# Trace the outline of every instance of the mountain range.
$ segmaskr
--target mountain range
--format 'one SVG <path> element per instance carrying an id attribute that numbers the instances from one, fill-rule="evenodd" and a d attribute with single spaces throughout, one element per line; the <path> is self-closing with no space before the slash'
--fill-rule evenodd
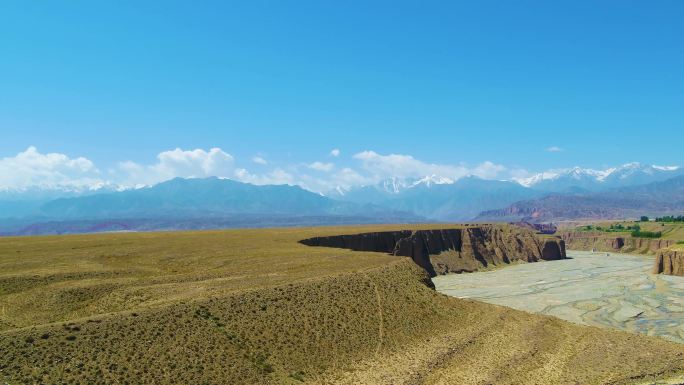
<path id="1" fill-rule="evenodd" d="M 474 177 L 467 177 L 455 181 L 445 177 L 434 175 L 419 179 L 407 179 L 389 178 L 374 185 L 334 191 L 330 196 L 336 199 L 359 203 L 372 203 L 397 210 L 412 212 L 431 219 L 446 221 L 464 221 L 473 219 L 504 218 L 509 216 L 497 214 L 492 216 L 479 214 L 495 209 L 500 209 L 518 202 L 546 202 L 550 205 L 552 201 L 557 200 L 556 206 L 560 209 L 565 196 L 576 198 L 576 194 L 588 194 L 608 191 L 618 188 L 643 185 L 667 180 L 684 174 L 684 170 L 677 167 L 667 167 L 629 163 L 624 165 L 603 170 L 585 169 L 579 167 L 550 171 L 510 181 L 487 180 Z M 607 205 L 601 217 L 609 215 L 611 205 Z M 614 195 L 608 194 L 605 200 L 620 199 Z M 522 219 L 517 215 L 510 215 L 515 220 Z M 550 219 L 562 217 L 558 215 Z"/>
<path id="2" fill-rule="evenodd" d="M 95 231 L 175 229 L 233 227 L 258 227 L 284 225 L 311 225 L 351 223 L 417 222 L 425 219 L 411 213 L 392 210 L 372 204 L 362 204 L 335 200 L 303 189 L 297 186 L 283 185 L 269 185 L 261 186 L 224 179 L 211 177 L 201 179 L 193 178 L 189 179 L 177 178 L 149 187 L 119 191 L 111 191 L 81 196 L 64 197 L 44 202 L 35 199 L 22 207 L 24 211 L 22 216 L 0 220 L 0 234 L 23 234 L 81 232 L 91 228 Z M 13 202 L 4 202 L 9 206 Z M 15 205 L 22 201 L 14 201 Z"/>
<path id="3" fill-rule="evenodd" d="M 78 191 L 56 188 L 0 191 L 0 234 L 28 234 L 128 230 L 142 230 L 309 225 L 352 223 L 373 223 L 435 221 L 492 221 L 526 220 L 537 222 L 583 218 L 593 219 L 631 217 L 646 215 L 680 213 L 684 210 L 682 184 L 684 173 L 680 168 L 630 163 L 622 166 L 600 170 L 576 168 L 550 171 L 513 180 L 488 180 L 470 176 L 455 180 L 445 176 L 431 175 L 421 178 L 389 178 L 372 185 L 336 189 L 324 195 L 289 185 L 254 185 L 221 178 L 177 178 L 151 186 L 125 189 L 113 186 Z"/>
<path id="4" fill-rule="evenodd" d="M 482 221 L 517 221 L 542 222 L 563 220 L 636 218 L 643 215 L 652 216 L 678 214 L 684 212 L 684 174 L 676 177 L 662 181 L 641 185 L 615 188 L 597 192 L 565 194 L 550 194 L 538 199 L 519 201 L 504 208 L 482 212 L 475 220 Z"/>
<path id="5" fill-rule="evenodd" d="M 635 162 L 616 167 L 609 168 L 602 170 L 588 169 L 577 167 L 540 173 L 524 178 L 517 178 L 517 182 L 524 186 L 548 192 L 579 191 L 577 190 L 600 191 L 620 187 L 632 186 L 661 181 L 680 175 L 684 175 L 684 170 L 676 166 L 663 166 L 645 165 Z"/>
<path id="6" fill-rule="evenodd" d="M 518 183 L 511 181 L 486 180 L 475 177 L 468 177 L 453 181 L 435 176 L 414 180 L 401 180 L 394 178 L 382 181 L 375 185 L 356 188 L 341 192 L 337 191 L 330 196 L 335 199 L 358 203 L 369 203 L 379 205 L 395 210 L 411 212 L 431 219 L 443 221 L 463 221 L 471 219 L 484 210 L 494 207 L 502 207 L 520 200 L 541 196 L 543 192 L 523 186 Z"/>

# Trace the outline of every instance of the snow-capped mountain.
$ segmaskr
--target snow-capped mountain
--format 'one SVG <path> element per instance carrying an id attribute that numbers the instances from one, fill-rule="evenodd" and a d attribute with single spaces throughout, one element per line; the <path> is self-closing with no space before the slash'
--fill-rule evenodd
<path id="1" fill-rule="evenodd" d="M 529 177 L 515 180 L 523 186 L 546 191 L 555 192 L 578 190 L 598 191 L 612 188 L 638 185 L 661 181 L 684 174 L 684 170 L 677 166 L 668 166 L 646 165 L 635 162 L 603 170 L 587 169 L 578 167 L 542 172 Z"/>
<path id="2" fill-rule="evenodd" d="M 403 179 L 394 177 L 383 180 L 376 185 L 374 187 L 386 192 L 394 194 L 398 194 L 407 189 L 419 187 L 425 187 L 429 188 L 436 185 L 447 185 L 454 184 L 454 180 L 449 178 L 440 176 L 433 174 L 434 175 L 429 175 L 422 178 L 407 178 Z"/>
<path id="3" fill-rule="evenodd" d="M 519 200 L 536 198 L 551 193 L 583 193 L 603 191 L 614 188 L 634 186 L 663 181 L 684 174 L 684 170 L 675 166 L 659 166 L 629 163 L 621 166 L 600 170 L 577 167 L 543 172 L 525 178 L 506 181 L 486 180 L 474 177 L 467 177 L 456 180 L 438 175 L 430 175 L 420 178 L 388 178 L 373 185 L 339 189 L 328 194 L 331 198 L 358 203 L 374 204 L 397 210 L 407 211 L 428 218 L 442 220 L 467 220 L 476 215 L 477 210 L 483 211 L 499 208 Z"/>
<path id="4" fill-rule="evenodd" d="M 482 211 L 499 209 L 519 201 L 539 198 L 552 194 L 562 196 L 591 193 L 664 181 L 684 174 L 684 170 L 675 166 L 659 166 L 629 163 L 621 166 L 600 170 L 577 167 L 543 172 L 523 179 L 509 180 L 487 180 L 476 177 L 465 177 L 458 179 L 434 174 L 413 178 L 390 177 L 372 185 L 338 188 L 324 195 L 317 192 L 307 191 L 321 198 L 330 199 L 341 207 L 377 207 L 376 212 L 404 213 L 433 220 L 457 221 L 470 220 Z M 56 207 L 56 201 L 83 202 L 98 202 L 106 198 L 118 202 L 123 197 L 140 193 L 148 199 L 143 193 L 158 192 L 181 183 L 177 180 L 152 186 L 125 189 L 115 185 L 98 185 L 92 188 L 77 188 L 73 186 L 40 186 L 23 189 L 0 189 L 0 218 L 17 218 L 39 215 L 60 217 L 47 209 Z M 213 182 L 190 179 L 184 193 L 191 197 L 191 189 L 213 193 L 212 197 L 217 201 L 230 198 L 225 186 L 236 182 L 218 178 Z M 254 190 L 254 194 L 275 194 L 270 198 L 284 207 L 292 206 L 286 195 L 264 188 Z M 82 216 L 97 211 L 91 208 L 79 211 L 69 206 L 65 212 L 76 213 Z M 352 214 L 357 215 L 367 208 Z M 300 206 L 299 212 L 305 212 Z M 352 206 L 344 206 L 348 202 Z"/>
<path id="5" fill-rule="evenodd" d="M 419 188 L 423 187 L 428 188 L 439 185 L 448 185 L 456 183 L 453 179 L 432 174 L 421 178 L 404 178 L 392 177 L 384 179 L 375 184 L 350 187 L 345 188 L 339 186 L 325 195 L 337 199 L 343 199 L 349 195 L 356 196 L 365 194 L 374 195 L 378 195 L 379 198 L 383 198 L 386 194 L 393 195 L 399 194 L 409 189 Z"/>
<path id="6" fill-rule="evenodd" d="M 435 175 L 431 175 L 422 178 L 410 179 L 403 179 L 391 178 L 373 185 L 347 189 L 341 194 L 337 192 L 330 193 L 331 198 L 363 204 L 374 204 L 394 210 L 410 212 L 430 219 L 454 221 L 468 220 L 487 208 L 498 208 L 522 199 L 529 199 L 540 195 L 539 191 L 525 187 L 511 181 L 486 180 L 475 177 L 467 177 L 456 180 Z"/>
<path id="7" fill-rule="evenodd" d="M 416 180 L 412 183 L 411 182 L 411 187 L 421 186 L 430 187 L 434 185 L 449 185 L 454 184 L 454 180 L 450 178 L 438 176 L 433 174 L 434 175 L 427 176 L 423 178 Z"/>

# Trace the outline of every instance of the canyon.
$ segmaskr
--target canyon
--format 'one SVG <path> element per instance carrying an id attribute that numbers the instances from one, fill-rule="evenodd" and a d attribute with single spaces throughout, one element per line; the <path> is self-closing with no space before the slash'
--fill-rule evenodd
<path id="1" fill-rule="evenodd" d="M 654 255 L 651 272 L 657 274 L 684 276 L 684 250 L 678 247 L 678 240 L 674 239 L 659 239 L 637 238 L 627 235 L 615 236 L 600 232 L 574 231 L 561 232 L 561 237 L 569 249 L 587 251 L 608 252 L 647 255 Z"/>
<path id="2" fill-rule="evenodd" d="M 541 236 L 527 229 L 503 225 L 476 225 L 457 228 L 418 230 L 407 230 L 363 233 L 309 238 L 300 241 L 304 245 L 342 248 L 357 251 L 381 252 L 410 258 L 433 277 L 440 274 L 470 272 L 521 262 L 532 262 L 564 259 L 566 256 L 565 243 L 561 238 Z"/>

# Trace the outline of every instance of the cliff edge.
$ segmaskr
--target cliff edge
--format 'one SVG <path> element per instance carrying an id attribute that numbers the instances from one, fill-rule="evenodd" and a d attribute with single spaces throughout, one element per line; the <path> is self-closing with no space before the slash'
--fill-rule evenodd
<path id="1" fill-rule="evenodd" d="M 591 250 L 606 252 L 615 252 L 641 254 L 656 254 L 660 249 L 667 248 L 676 244 L 677 240 L 665 239 L 635 238 L 628 235 L 616 236 L 598 232 L 565 231 L 559 234 L 569 249 L 590 251 Z"/>
<path id="2" fill-rule="evenodd" d="M 660 274 L 684 276 L 684 250 L 662 249 L 657 252 L 656 255 L 653 271 L 654 274 Z"/>
<path id="3" fill-rule="evenodd" d="M 449 273 L 473 272 L 485 268 L 511 263 L 515 261 L 532 262 L 543 260 L 557 260 L 566 258 L 565 243 L 562 239 L 554 237 L 540 237 L 530 230 L 502 225 L 484 225 L 478 226 L 448 229 L 428 230 L 411 230 L 391 231 L 317 237 L 301 240 L 300 242 L 309 246 L 344 248 L 359 251 L 383 252 L 398 256 L 409 257 L 432 276 Z"/>

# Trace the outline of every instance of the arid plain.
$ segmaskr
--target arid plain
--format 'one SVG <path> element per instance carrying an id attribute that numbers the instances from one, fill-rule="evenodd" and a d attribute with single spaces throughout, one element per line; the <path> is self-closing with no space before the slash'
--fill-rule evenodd
<path id="1" fill-rule="evenodd" d="M 8 384 L 43 383 L 174 383 L 293 384 L 301 383 L 382 384 L 604 384 L 675 383 L 684 370 L 684 345 L 646 336 L 573 324 L 553 317 L 532 314 L 500 306 L 449 297 L 432 290 L 427 273 L 407 257 L 334 248 L 305 246 L 298 241 L 309 237 L 409 229 L 457 228 L 449 225 L 380 226 L 112 234 L 0 238 L 0 378 Z M 503 227 L 504 233 L 517 238 L 520 230 Z"/>

